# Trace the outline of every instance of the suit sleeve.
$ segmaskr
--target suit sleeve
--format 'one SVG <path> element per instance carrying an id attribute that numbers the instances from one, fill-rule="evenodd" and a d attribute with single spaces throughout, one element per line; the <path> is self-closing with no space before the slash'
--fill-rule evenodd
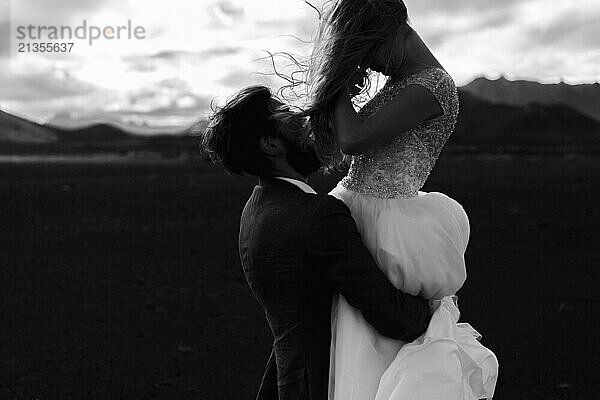
<path id="1" fill-rule="evenodd" d="M 256 399 L 257 400 L 278 400 L 279 396 L 278 394 L 277 375 L 277 370 L 275 358 L 275 349 L 273 348 L 267 363 Z"/>
<path id="2" fill-rule="evenodd" d="M 396 339 L 412 341 L 424 333 L 431 317 L 428 300 L 406 294 L 396 289 L 387 279 L 377 266 L 368 249 L 364 245 L 347 205 L 331 196 L 322 200 L 313 217 L 306 239 L 309 254 L 317 268 L 321 270 L 335 291 L 343 295 L 348 303 L 361 311 L 365 319 L 383 335 Z"/>

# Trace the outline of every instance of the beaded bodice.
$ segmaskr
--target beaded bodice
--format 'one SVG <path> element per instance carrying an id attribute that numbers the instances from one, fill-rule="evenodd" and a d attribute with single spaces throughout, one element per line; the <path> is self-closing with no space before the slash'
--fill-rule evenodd
<path id="1" fill-rule="evenodd" d="M 394 83 L 387 82 L 384 86 L 359 112 L 360 117 L 364 119 L 371 117 L 384 105 L 395 97 L 399 91 L 409 85 L 416 84 L 422 85 L 434 94 L 443 111 L 442 115 L 422 122 L 410 130 L 401 133 L 390 143 L 379 146 L 361 155 L 353 156 L 348 174 L 339 182 L 346 188 L 368 196 L 380 198 L 412 197 L 417 195 L 430 173 L 446 141 L 453 131 L 458 115 L 459 103 L 456 85 L 449 74 L 440 68 L 433 67 L 406 77 Z"/>

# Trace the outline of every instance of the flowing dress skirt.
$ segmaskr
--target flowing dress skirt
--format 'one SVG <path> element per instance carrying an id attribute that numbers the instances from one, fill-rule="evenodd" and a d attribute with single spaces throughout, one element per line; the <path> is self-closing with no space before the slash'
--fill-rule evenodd
<path id="1" fill-rule="evenodd" d="M 419 192 L 418 197 L 386 199 L 369 197 L 347 189 L 339 184 L 330 194 L 342 200 L 350 209 L 365 244 L 384 273 L 395 286 L 407 293 L 430 299 L 433 315 L 427 331 L 415 341 L 407 343 L 382 336 L 363 318 L 361 312 L 349 305 L 342 296 L 337 296 L 332 308 L 332 336 L 329 400 L 453 400 L 491 398 L 494 392 L 498 371 L 498 362 L 493 352 L 483 346 L 478 340 L 482 337 L 467 323 L 458 323 L 459 312 L 455 295 L 466 279 L 464 256 L 470 233 L 469 221 L 461 205 L 446 195 L 436 192 Z"/>

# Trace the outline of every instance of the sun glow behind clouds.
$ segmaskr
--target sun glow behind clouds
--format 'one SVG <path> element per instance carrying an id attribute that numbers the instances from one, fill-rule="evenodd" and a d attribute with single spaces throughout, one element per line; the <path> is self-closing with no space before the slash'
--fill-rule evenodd
<path id="1" fill-rule="evenodd" d="M 136 41 L 97 40 L 92 46 L 77 41 L 73 53 L 68 55 L 28 54 L 12 58 L 12 74 L 4 66 L 2 72 L 9 74 L 1 80 L 13 80 L 13 91 L 19 92 L 16 82 L 26 83 L 28 72 L 49 76 L 57 85 L 68 80 L 89 84 L 94 90 L 87 89 L 91 100 L 92 92 L 97 95 L 92 103 L 81 104 L 81 97 L 71 96 L 60 104 L 60 111 L 56 101 L 41 104 L 33 99 L 29 102 L 17 93 L 0 98 L 1 105 L 40 118 L 51 118 L 54 112 L 78 111 L 78 118 L 91 119 L 98 114 L 114 113 L 115 119 L 121 119 L 129 111 L 152 124 L 163 124 L 165 109 L 173 108 L 170 120 L 180 127 L 188 125 L 207 112 L 211 97 L 221 98 L 230 94 L 233 88 L 253 83 L 280 84 L 258 73 L 271 72 L 270 62 L 260 59 L 266 56 L 265 50 L 276 52 L 296 47 L 298 42 L 283 35 L 297 35 L 303 31 L 313 31 L 317 21 L 315 12 L 302 2 L 266 0 L 246 1 L 196 1 L 192 0 L 164 1 L 131 0 L 119 3 L 107 0 L 103 7 L 82 7 L 65 14 L 49 13 L 45 19 L 41 12 L 30 17 L 28 10 L 35 5 L 42 6 L 38 0 L 13 0 L 13 22 L 79 26 L 84 19 L 90 24 L 116 26 L 130 21 L 145 28 L 147 39 Z M 177 94 L 186 100 L 166 96 L 164 86 L 173 79 L 180 83 Z M 314 24 L 309 30 L 306 25 L 312 20 Z"/>
<path id="2" fill-rule="evenodd" d="M 317 25 L 317 14 L 301 0 L 21 0 L 13 0 L 12 10 L 30 23 L 59 23 L 77 26 L 84 19 L 99 26 L 126 24 L 128 20 L 145 28 L 145 40 L 96 41 L 92 47 L 79 42 L 72 53 L 55 56 L 44 54 L 27 54 L 19 59 L 17 68 L 21 73 L 11 73 L 7 63 L 10 50 L 0 47 L 0 107 L 41 120 L 52 120 L 54 114 L 61 114 L 56 123 L 67 120 L 69 114 L 83 122 L 100 119 L 144 125 L 184 127 L 205 116 L 212 98 L 218 103 L 238 89 L 249 84 L 264 83 L 277 88 L 285 83 L 281 80 L 259 74 L 273 72 L 264 52 L 290 51 L 305 56 L 311 49 L 290 35 L 309 41 Z M 472 0 L 405 0 L 414 27 L 459 84 L 466 83 L 478 75 L 522 77 L 543 81 L 591 82 L 600 79 L 600 47 L 589 38 L 600 37 L 600 0 L 569 1 L 563 0 Z M 7 22 L 0 17 L 0 33 L 7 32 Z"/>

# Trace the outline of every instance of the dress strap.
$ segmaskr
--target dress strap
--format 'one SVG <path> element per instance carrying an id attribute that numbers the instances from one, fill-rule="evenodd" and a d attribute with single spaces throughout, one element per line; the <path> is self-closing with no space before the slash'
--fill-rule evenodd
<path id="1" fill-rule="evenodd" d="M 453 89 L 454 83 L 449 74 L 443 69 L 436 67 L 432 67 L 419 73 L 408 76 L 399 86 L 398 89 L 400 89 L 413 84 L 421 85 L 430 91 L 438 101 L 445 115 L 451 113 L 450 105 L 447 100 L 449 92 Z"/>
<path id="2" fill-rule="evenodd" d="M 432 67 L 415 74 L 410 75 L 404 79 L 401 83 L 400 87 L 405 87 L 412 84 L 418 84 L 425 87 L 433 93 L 435 94 L 437 87 L 444 76 L 444 70 L 436 67 Z"/>

